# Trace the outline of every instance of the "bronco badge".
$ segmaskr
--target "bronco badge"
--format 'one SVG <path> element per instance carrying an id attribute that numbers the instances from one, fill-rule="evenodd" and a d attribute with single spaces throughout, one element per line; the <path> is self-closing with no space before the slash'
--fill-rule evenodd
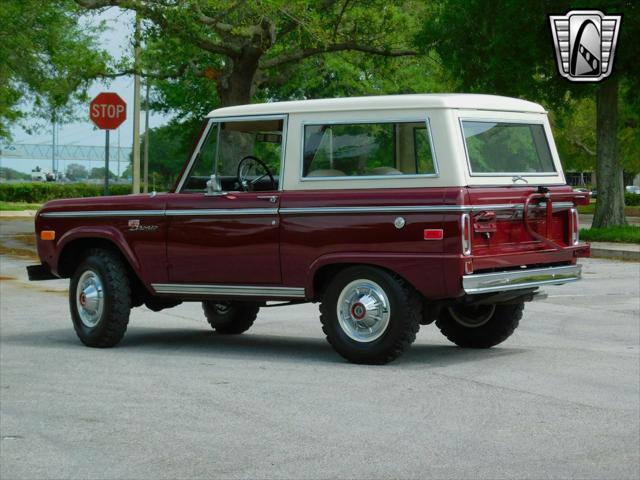
<path id="1" fill-rule="evenodd" d="M 599 82 L 611 74 L 622 15 L 604 15 L 601 11 L 591 10 L 573 10 L 564 15 L 550 15 L 549 18 L 555 47 L 558 71 L 564 77 L 571 81 L 578 82 Z"/>
<path id="2" fill-rule="evenodd" d="M 158 225 L 143 225 L 141 224 L 139 219 L 132 219 L 128 221 L 128 229 L 130 232 L 143 231 L 154 231 L 158 229 Z"/>

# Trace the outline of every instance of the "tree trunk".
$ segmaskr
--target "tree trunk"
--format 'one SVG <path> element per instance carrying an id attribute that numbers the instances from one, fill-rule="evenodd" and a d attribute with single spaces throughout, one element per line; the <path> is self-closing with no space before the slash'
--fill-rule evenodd
<path id="1" fill-rule="evenodd" d="M 220 78 L 218 84 L 218 93 L 221 107 L 225 107 L 237 105 L 250 104 L 253 96 L 255 87 L 254 82 L 258 69 L 260 53 L 254 49 L 246 48 L 239 57 L 229 59 L 228 70 Z"/>
<path id="2" fill-rule="evenodd" d="M 244 78 L 237 79 L 238 75 L 233 74 L 229 77 L 227 85 L 219 86 L 218 90 L 220 101 L 220 107 L 224 107 L 247 104 L 251 103 L 252 93 L 252 81 L 247 82 Z"/>
<path id="3" fill-rule="evenodd" d="M 616 225 L 625 225 L 623 171 L 618 154 L 617 125 L 618 121 L 618 79 L 614 76 L 600 84 L 597 93 L 597 189 L 598 195 L 592 227 L 604 227 Z"/>

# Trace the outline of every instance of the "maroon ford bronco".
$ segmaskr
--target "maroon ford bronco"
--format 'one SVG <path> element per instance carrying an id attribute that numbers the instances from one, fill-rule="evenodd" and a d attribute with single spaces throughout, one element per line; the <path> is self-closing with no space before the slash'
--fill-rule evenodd
<path id="1" fill-rule="evenodd" d="M 580 280 L 581 270 L 576 258 L 589 255 L 589 245 L 579 242 L 577 205 L 589 202 L 588 194 L 567 187 L 545 110 L 537 104 L 510 98 L 481 95 L 406 95 L 275 103 L 222 108 L 212 112 L 172 191 L 168 193 L 51 201 L 40 210 L 35 221 L 40 265 L 28 267 L 29 279 L 70 278 L 69 302 L 74 329 L 84 345 L 111 348 L 124 337 L 132 307 L 144 305 L 155 311 L 187 301 L 202 302 L 205 317 L 218 334 L 239 334 L 251 327 L 261 307 L 319 301 L 322 326 L 330 344 L 345 358 L 356 363 L 385 363 L 399 356 L 414 340 L 419 327 L 434 322 L 446 337 L 461 347 L 488 348 L 505 340 L 517 328 L 526 302 L 543 297 L 540 287 Z"/>

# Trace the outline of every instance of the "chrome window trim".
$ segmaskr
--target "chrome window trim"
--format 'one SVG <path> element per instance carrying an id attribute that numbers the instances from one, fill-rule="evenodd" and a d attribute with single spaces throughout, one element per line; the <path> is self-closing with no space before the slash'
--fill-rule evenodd
<path id="1" fill-rule="evenodd" d="M 281 159 L 280 163 L 278 183 L 279 183 L 277 191 L 282 192 L 284 189 L 284 183 L 285 163 L 287 146 L 288 134 L 288 124 L 289 116 L 284 114 L 283 119 L 283 130 L 281 144 Z"/>
<path id="2" fill-rule="evenodd" d="M 482 274 L 463 275 L 463 288 L 466 294 L 473 294 L 497 292 L 537 287 L 545 285 L 560 284 L 581 280 L 581 265 L 575 265 L 534 269 L 517 270 Z"/>
<path id="3" fill-rule="evenodd" d="M 283 188 L 284 180 L 283 176 L 284 172 L 285 157 L 287 144 L 288 120 L 288 114 L 270 114 L 266 115 L 258 115 L 229 117 L 209 117 L 219 123 L 248 121 L 259 120 L 257 121 L 266 120 L 283 120 L 281 147 L 281 155 L 279 173 L 279 180 L 278 178 L 279 185 L 277 191 L 282 192 Z M 216 150 L 216 168 L 215 172 L 217 172 L 218 156 L 219 149 Z"/>
<path id="4" fill-rule="evenodd" d="M 270 120 L 281 119 L 286 117 L 289 115 L 286 113 L 280 113 L 276 114 L 255 115 L 233 116 L 218 116 L 206 117 L 216 122 L 236 122 L 258 120 Z"/>
<path id="5" fill-rule="evenodd" d="M 368 180 L 378 180 L 402 178 L 402 179 L 421 178 L 440 178 L 440 173 L 437 155 L 435 149 L 431 127 L 431 119 L 429 115 L 412 117 L 384 118 L 384 120 L 374 119 L 358 119 L 323 121 L 315 121 L 309 120 L 300 122 L 300 157 L 299 164 L 298 181 L 302 182 L 331 181 Z M 424 123 L 428 133 L 430 146 L 433 160 L 435 173 L 423 174 L 365 175 L 367 176 L 337 176 L 315 177 L 303 176 L 304 166 L 305 126 L 332 125 L 367 124 L 384 124 L 389 123 L 389 124 L 400 123 Z"/>
<path id="6" fill-rule="evenodd" d="M 155 292 L 161 294 L 209 295 L 259 297 L 288 298 L 305 298 L 305 287 L 256 286 L 246 285 L 226 285 L 204 284 L 185 284 L 169 283 L 165 284 L 160 283 L 151 285 Z"/>
<path id="7" fill-rule="evenodd" d="M 531 177 L 552 177 L 561 175 L 552 152 L 549 140 L 549 132 L 545 124 L 544 119 L 534 120 L 536 119 L 501 119 L 485 117 L 458 117 L 458 121 L 464 149 L 468 172 L 471 177 L 509 177 L 516 176 Z M 508 123 L 528 125 L 529 124 L 542 125 L 545 133 L 545 138 L 553 164 L 554 172 L 499 172 L 493 173 L 489 172 L 483 173 L 480 172 L 474 173 L 471 166 L 463 125 L 463 121 L 473 121 L 481 123 Z"/>
<path id="8" fill-rule="evenodd" d="M 236 122 L 258 120 L 274 120 L 276 119 L 283 120 L 283 133 L 281 149 L 281 154 L 279 187 L 278 191 L 282 191 L 282 187 L 283 181 L 282 177 L 286 145 L 286 134 L 288 127 L 288 114 L 269 114 L 267 115 L 257 115 L 229 117 L 206 117 L 209 122 L 199 141 L 195 150 L 176 189 L 176 193 L 182 193 L 182 188 L 189 174 L 196 157 L 202 147 L 203 142 L 207 138 L 213 123 Z M 220 130 L 218 127 L 214 168 L 214 172 L 217 172 L 220 134 Z M 198 192 L 188 192 L 191 193 L 200 193 Z"/>
<path id="9" fill-rule="evenodd" d="M 216 122 L 217 126 L 216 139 L 216 149 L 214 161 L 214 166 L 212 174 L 217 175 L 218 164 L 219 160 L 219 156 L 220 148 L 219 149 L 220 141 L 220 137 L 221 133 L 220 122 Z M 225 193 L 223 192 L 215 192 L 218 193 Z"/>

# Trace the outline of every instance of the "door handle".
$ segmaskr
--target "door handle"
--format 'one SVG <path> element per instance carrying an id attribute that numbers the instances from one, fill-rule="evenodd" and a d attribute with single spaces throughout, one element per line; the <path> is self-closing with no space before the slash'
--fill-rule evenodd
<path id="1" fill-rule="evenodd" d="M 255 197 L 262 200 L 270 201 L 268 202 L 272 203 L 276 203 L 278 198 L 279 197 L 275 195 L 263 196 L 265 195 L 262 195 Z"/>

